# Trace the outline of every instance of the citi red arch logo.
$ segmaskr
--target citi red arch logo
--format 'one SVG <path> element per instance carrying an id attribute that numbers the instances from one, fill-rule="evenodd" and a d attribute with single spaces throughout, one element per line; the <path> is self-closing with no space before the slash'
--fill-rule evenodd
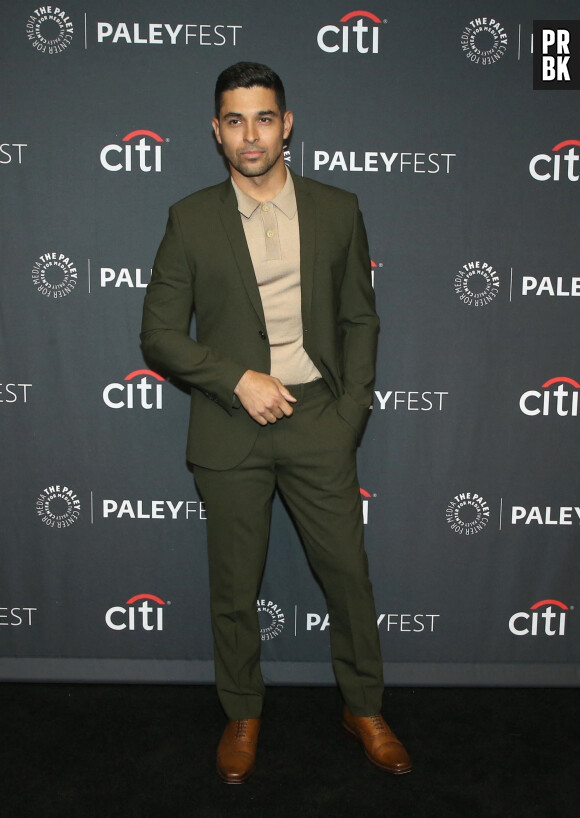
<path id="1" fill-rule="evenodd" d="M 553 599 L 545 599 L 533 604 L 530 608 L 531 613 L 527 611 L 517 612 L 510 617 L 509 626 L 511 633 L 517 636 L 536 636 L 540 635 L 553 636 L 564 636 L 566 628 L 566 618 L 569 607 L 560 601 Z M 541 607 L 546 610 L 540 611 Z"/>
<path id="2" fill-rule="evenodd" d="M 362 509 L 363 521 L 364 525 L 368 524 L 369 503 L 369 499 L 372 499 L 373 495 L 361 487 L 360 490 L 359 488 L 362 504 Z"/>
<path id="3" fill-rule="evenodd" d="M 154 371 L 147 369 L 138 369 L 125 376 L 123 383 L 110 383 L 103 389 L 103 401 L 110 409 L 133 409 L 139 406 L 144 409 L 162 409 L 162 385 L 164 378 Z M 149 383 L 150 377 L 158 383 Z"/>
<path id="4" fill-rule="evenodd" d="M 128 630 L 133 631 L 139 628 L 148 631 L 156 630 L 163 631 L 163 609 L 166 604 L 160 597 L 152 594 L 139 594 L 132 597 L 125 603 L 127 607 L 119 606 L 113 606 L 106 612 L 105 619 L 107 626 L 114 630 Z M 138 606 L 134 604 L 138 602 L 142 603 Z M 149 603 L 155 602 L 155 607 Z"/>
<path id="5" fill-rule="evenodd" d="M 552 154 L 538 154 L 531 159 L 529 166 L 529 172 L 536 181 L 560 181 L 564 178 L 574 182 L 580 180 L 580 174 L 576 172 L 576 164 L 580 158 L 579 152 L 575 149 L 580 147 L 580 140 L 570 139 L 556 144 L 552 149 Z M 564 153 L 559 153 L 565 149 L 569 149 Z M 565 163 L 566 168 L 562 167 Z"/>
<path id="6" fill-rule="evenodd" d="M 580 383 L 569 377 L 560 376 L 551 379 L 542 384 L 543 393 L 537 390 L 529 390 L 521 396 L 519 404 L 521 412 L 530 416 L 557 414 L 559 416 L 568 416 L 577 417 L 580 389 Z"/>
<path id="7" fill-rule="evenodd" d="M 100 152 L 100 163 L 106 171 L 116 172 L 122 170 L 129 172 L 135 169 L 145 172 L 161 172 L 161 146 L 165 141 L 160 135 L 150 130 L 135 130 L 126 134 L 122 139 L 122 145 L 113 143 L 105 146 Z"/>
<path id="8" fill-rule="evenodd" d="M 353 10 L 342 17 L 339 21 L 343 26 L 329 25 L 324 26 L 318 31 L 317 42 L 320 49 L 327 53 L 333 53 L 337 52 L 348 53 L 352 50 L 362 54 L 370 53 L 377 54 L 379 49 L 379 26 L 383 21 L 373 13 L 363 10 Z"/>

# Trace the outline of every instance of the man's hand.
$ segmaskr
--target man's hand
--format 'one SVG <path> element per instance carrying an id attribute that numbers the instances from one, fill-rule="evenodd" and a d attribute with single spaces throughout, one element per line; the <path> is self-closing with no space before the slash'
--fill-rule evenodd
<path id="1" fill-rule="evenodd" d="M 266 374 L 251 370 L 247 370 L 239 381 L 234 390 L 244 408 L 254 420 L 263 426 L 275 422 L 284 416 L 288 417 L 293 414 L 293 409 L 290 403 L 296 402 L 296 398 L 289 392 L 279 379 Z"/>

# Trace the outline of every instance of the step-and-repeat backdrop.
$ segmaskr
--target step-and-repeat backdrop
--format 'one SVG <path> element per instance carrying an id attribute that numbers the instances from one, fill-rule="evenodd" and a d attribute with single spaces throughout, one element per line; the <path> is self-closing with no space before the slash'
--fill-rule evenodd
<path id="1" fill-rule="evenodd" d="M 0 406 L 3 480 L 0 582 L 0 675 L 2 679 L 203 682 L 213 679 L 205 537 L 206 517 L 184 455 L 189 400 L 186 388 L 165 381 L 142 360 L 138 337 L 143 296 L 171 202 L 226 177 L 210 126 L 215 78 L 223 68 L 242 59 L 265 62 L 281 74 L 296 121 L 285 159 L 295 172 L 356 192 L 366 221 L 381 330 L 374 409 L 358 458 L 363 510 L 387 684 L 575 685 L 579 683 L 580 409 L 578 218 L 580 123 L 576 60 L 579 54 L 577 1 L 374 0 L 362 8 L 333 0 L 297 4 L 223 0 L 120 2 L 64 0 L 62 7 L 17 0 L 2 4 L 0 34 L 3 65 L 0 171 L 2 212 Z M 282 503 L 277 501 L 259 606 L 265 679 L 273 683 L 330 683 L 329 622 L 324 600 Z M 544 61 L 534 89 L 534 62 Z M 533 40 L 534 21 L 545 21 Z"/>

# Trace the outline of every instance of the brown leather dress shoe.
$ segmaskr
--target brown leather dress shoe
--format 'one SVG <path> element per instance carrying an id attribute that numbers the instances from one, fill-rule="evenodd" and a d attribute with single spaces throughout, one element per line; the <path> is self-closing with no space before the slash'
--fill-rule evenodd
<path id="1" fill-rule="evenodd" d="M 224 731 L 217 750 L 217 771 L 221 778 L 228 784 L 241 784 L 250 776 L 254 769 L 260 723 L 260 718 L 247 719 L 230 721 Z"/>
<path id="2" fill-rule="evenodd" d="M 404 747 L 386 723 L 381 714 L 365 717 L 354 716 L 346 706 L 343 712 L 343 726 L 348 733 L 362 744 L 368 759 L 378 767 L 394 774 L 402 774 L 412 771 L 412 765 L 409 757 Z"/>

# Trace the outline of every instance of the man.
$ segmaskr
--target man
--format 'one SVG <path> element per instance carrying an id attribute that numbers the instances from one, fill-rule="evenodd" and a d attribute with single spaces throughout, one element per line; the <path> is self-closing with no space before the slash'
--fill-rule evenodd
<path id="1" fill-rule="evenodd" d="M 293 115 L 286 109 L 283 85 L 272 69 L 253 63 L 239 63 L 223 71 L 216 82 L 214 132 L 230 168 L 230 180 L 187 197 L 172 207 L 146 296 L 141 339 L 149 363 L 193 387 L 187 452 L 206 509 L 217 692 L 229 720 L 218 748 L 218 773 L 228 783 L 241 783 L 253 772 L 264 690 L 260 667 L 260 637 L 256 603 L 267 550 L 272 500 L 276 487 L 285 499 L 326 597 L 330 616 L 332 665 L 345 702 L 342 725 L 361 742 L 370 761 L 393 774 L 411 770 L 409 757 L 380 714 L 383 690 L 382 667 L 375 611 L 365 551 L 355 453 L 371 407 L 379 319 L 375 312 L 366 235 L 355 195 L 292 175 L 284 165 L 283 146 L 292 129 Z M 188 336 L 192 311 L 196 313 L 196 340 Z"/>

